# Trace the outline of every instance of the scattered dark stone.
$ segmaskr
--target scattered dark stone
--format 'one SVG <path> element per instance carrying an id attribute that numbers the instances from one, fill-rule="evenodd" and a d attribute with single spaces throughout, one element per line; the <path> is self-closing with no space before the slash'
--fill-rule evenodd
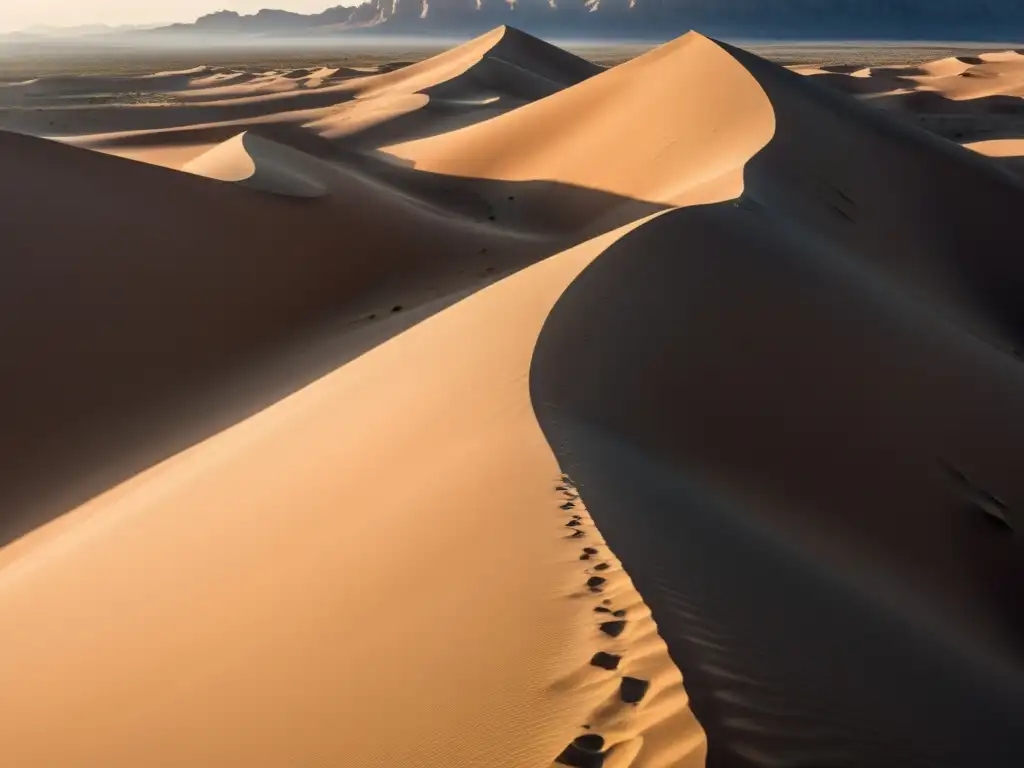
<path id="1" fill-rule="evenodd" d="M 623 620 L 617 620 L 615 621 L 611 621 L 600 624 L 599 629 L 606 634 L 612 637 L 618 637 L 623 631 L 627 622 Z"/>
<path id="2" fill-rule="evenodd" d="M 590 555 L 594 555 L 598 554 L 598 550 L 596 548 L 590 547 L 584 547 L 583 552 Z"/>
<path id="3" fill-rule="evenodd" d="M 587 730 L 591 729 L 591 725 L 589 724 L 585 724 L 581 726 L 583 727 L 582 728 Z"/>
<path id="4" fill-rule="evenodd" d="M 593 576 L 588 579 L 587 584 L 588 588 L 594 589 L 600 587 L 608 581 L 603 577 L 597 576 Z"/>
<path id="5" fill-rule="evenodd" d="M 515 197 L 510 195 L 509 197 L 508 195 L 508 200 L 510 201 L 514 201 L 515 199 Z"/>
<path id="6" fill-rule="evenodd" d="M 586 536 L 585 532 L 581 530 L 575 530 L 572 534 L 571 538 L 582 538 Z"/>
<path id="7" fill-rule="evenodd" d="M 563 751 L 556 759 L 556 763 L 574 768 L 601 768 L 604 763 L 605 756 L 601 751 L 604 745 L 604 739 L 600 735 L 587 733 L 578 737 L 569 745 Z"/>
<path id="8" fill-rule="evenodd" d="M 613 670 L 617 669 L 621 656 L 608 653 L 602 651 L 595 654 L 590 661 L 591 665 L 607 670 Z"/>
<path id="9" fill-rule="evenodd" d="M 616 610 L 613 614 L 615 617 L 622 618 L 626 616 L 626 611 L 625 609 L 619 609 L 621 610 Z"/>
<path id="10" fill-rule="evenodd" d="M 646 694 L 649 688 L 649 681 L 639 679 L 630 677 L 623 677 L 620 684 L 620 697 L 623 702 L 628 703 L 635 704 L 641 701 Z"/>
<path id="11" fill-rule="evenodd" d="M 594 565 L 594 570 L 599 571 L 603 571 L 609 569 L 610 565 L 607 563 L 601 563 L 595 566 Z"/>
<path id="12" fill-rule="evenodd" d="M 580 520 L 570 520 L 566 525 L 566 527 L 577 527 L 581 525 L 582 524 Z"/>
<path id="13" fill-rule="evenodd" d="M 610 599 L 606 599 L 601 602 L 605 605 L 610 605 L 612 604 L 612 600 Z"/>
<path id="14" fill-rule="evenodd" d="M 611 609 L 608 608 L 603 606 L 599 606 L 594 608 L 595 613 L 596 612 L 603 613 L 612 613 Z"/>
<path id="15" fill-rule="evenodd" d="M 496 219 L 495 215 L 492 214 L 488 216 L 488 220 L 493 221 L 497 220 Z"/>
<path id="16" fill-rule="evenodd" d="M 396 305 L 391 309 L 392 313 L 397 313 L 402 311 L 404 306 L 400 305 Z"/>
<path id="17" fill-rule="evenodd" d="M 581 555 L 580 554 L 579 560 L 584 561 L 591 559 L 591 555 L 585 553 Z"/>
<path id="18" fill-rule="evenodd" d="M 578 520 L 582 520 L 582 516 L 580 515 L 573 515 L 572 514 L 571 519 Z"/>
<path id="19" fill-rule="evenodd" d="M 564 510 L 574 509 L 575 505 L 573 502 L 569 501 L 562 504 L 560 508 Z"/>

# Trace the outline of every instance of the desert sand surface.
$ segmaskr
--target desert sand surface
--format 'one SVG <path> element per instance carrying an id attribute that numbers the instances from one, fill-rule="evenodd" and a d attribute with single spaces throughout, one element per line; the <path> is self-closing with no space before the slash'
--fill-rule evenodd
<path id="1" fill-rule="evenodd" d="M 928 61 L 880 66 L 846 66 L 831 64 L 793 66 L 793 70 L 811 77 L 815 82 L 849 94 L 900 119 L 952 140 L 996 161 L 1004 169 L 1019 174 L 1022 169 L 1020 159 L 1024 151 L 1024 53 L 1013 50 L 954 55 Z"/>
<path id="2" fill-rule="evenodd" d="M 505 26 L 464 44 L 401 66 L 177 67 L 150 74 L 50 72 L 0 83 L 3 376 L 0 455 L 0 740 L 6 764 L 35 768 L 240 765 L 465 768 L 752 768 L 756 766 L 1020 766 L 1019 712 L 1024 711 L 1023 477 L 1016 448 L 1024 438 L 1024 270 L 1016 250 L 1024 184 L 1005 163 L 1022 153 L 1010 113 L 966 108 L 1020 97 L 1024 58 L 1011 51 L 885 65 L 807 60 L 782 65 L 695 32 L 609 67 Z M 1002 121 L 997 135 L 953 135 L 921 108 Z"/>

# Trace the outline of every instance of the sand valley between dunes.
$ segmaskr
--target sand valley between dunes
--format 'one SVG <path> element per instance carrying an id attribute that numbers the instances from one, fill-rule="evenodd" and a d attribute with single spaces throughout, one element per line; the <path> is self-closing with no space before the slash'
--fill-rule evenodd
<path id="1" fill-rule="evenodd" d="M 1018 456 L 1024 437 L 1024 275 L 1018 220 L 1024 205 L 1024 54 L 993 51 L 904 66 L 780 65 L 693 32 L 611 68 L 505 26 L 415 64 L 255 71 L 213 65 L 144 75 L 54 75 L 0 82 L 1 378 L 0 491 L 0 762 L 14 768 L 275 767 L 574 768 L 1020 768 L 1019 718 L 1024 709 L 1024 477 Z"/>

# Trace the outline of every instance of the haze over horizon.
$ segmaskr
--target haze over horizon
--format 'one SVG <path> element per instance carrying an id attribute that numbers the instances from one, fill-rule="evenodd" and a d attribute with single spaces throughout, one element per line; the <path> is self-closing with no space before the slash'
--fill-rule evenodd
<path id="1" fill-rule="evenodd" d="M 190 22 L 205 14 L 226 10 L 241 13 L 255 13 L 264 8 L 281 8 L 298 13 L 318 13 L 332 6 L 358 4 L 352 0 L 282 0 L 276 3 L 269 0 L 152 0 L 146 3 L 140 3 L 129 0 L 99 0 L 85 4 L 72 0 L 39 0 L 35 3 L 10 7 L 0 17 L 0 32 L 18 31 L 35 26 L 69 27 L 91 25 L 139 25 Z"/>

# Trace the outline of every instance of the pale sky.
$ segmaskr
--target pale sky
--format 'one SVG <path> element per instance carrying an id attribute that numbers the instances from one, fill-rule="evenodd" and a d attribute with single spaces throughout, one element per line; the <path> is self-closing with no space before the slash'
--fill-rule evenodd
<path id="1" fill-rule="evenodd" d="M 198 16 L 217 10 L 232 10 L 242 13 L 253 13 L 263 8 L 275 8 L 304 13 L 319 12 L 331 6 L 357 4 L 357 0 L 48 0 L 0 0 L 0 31 L 11 31 L 37 24 L 60 26 L 73 26 L 87 24 L 142 24 L 160 22 L 194 21 Z"/>

